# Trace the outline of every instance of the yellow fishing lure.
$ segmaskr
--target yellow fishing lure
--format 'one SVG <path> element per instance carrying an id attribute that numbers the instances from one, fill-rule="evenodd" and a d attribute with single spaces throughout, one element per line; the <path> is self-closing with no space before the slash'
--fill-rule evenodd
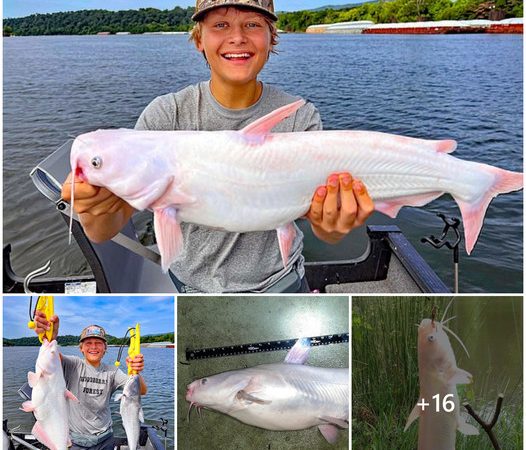
<path id="1" fill-rule="evenodd" d="M 35 310 L 41 311 L 46 315 L 46 319 L 49 321 L 54 314 L 54 296 L 39 296 Z M 54 324 L 50 321 L 50 329 L 38 335 L 40 342 L 42 343 L 44 338 L 51 342 L 53 334 Z M 31 329 L 35 329 L 36 325 L 34 320 L 28 321 L 28 327 Z"/>

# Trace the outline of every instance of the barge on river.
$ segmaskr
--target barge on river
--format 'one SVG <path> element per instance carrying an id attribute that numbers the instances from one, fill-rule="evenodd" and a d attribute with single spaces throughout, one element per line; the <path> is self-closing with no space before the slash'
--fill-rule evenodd
<path id="1" fill-rule="evenodd" d="M 480 19 L 472 20 L 450 20 L 421 22 L 389 23 L 375 24 L 370 21 L 360 21 L 318 25 L 314 25 L 307 28 L 306 33 L 313 33 L 336 34 L 453 34 L 480 33 L 523 34 L 523 18 L 509 18 L 498 21 L 484 20 Z"/>

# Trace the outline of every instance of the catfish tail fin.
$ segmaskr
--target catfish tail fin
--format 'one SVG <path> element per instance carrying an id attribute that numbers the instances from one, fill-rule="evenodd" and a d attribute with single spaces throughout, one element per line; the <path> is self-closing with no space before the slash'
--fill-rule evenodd
<path id="1" fill-rule="evenodd" d="M 465 245 L 467 254 L 470 254 L 479 236 L 487 209 L 493 198 L 500 194 L 507 193 L 522 189 L 524 180 L 523 173 L 510 171 L 487 165 L 483 165 L 485 170 L 494 176 L 494 181 L 491 187 L 474 203 L 470 203 L 460 200 L 456 200 L 460 208 L 463 222 L 465 237 Z"/>

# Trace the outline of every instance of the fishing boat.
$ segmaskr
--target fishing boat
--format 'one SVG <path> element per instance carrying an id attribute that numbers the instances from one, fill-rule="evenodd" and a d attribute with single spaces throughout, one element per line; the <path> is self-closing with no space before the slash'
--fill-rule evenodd
<path id="1" fill-rule="evenodd" d="M 118 293 L 178 293 L 177 289 L 171 276 L 160 271 L 160 257 L 154 247 L 143 245 L 138 238 L 134 225 L 130 221 L 121 232 L 110 241 L 98 244 L 89 241 L 77 219 L 73 221 L 72 233 L 91 269 L 91 276 L 44 277 L 38 270 L 24 277 L 15 273 L 11 264 L 11 254 L 13 250 L 10 244 L 5 245 L 3 251 L 3 267 L 4 293 L 20 293 L 26 291 L 38 293 L 77 293 L 81 292 Z M 397 227 L 390 225 L 369 225 L 367 229 L 368 247 L 361 257 L 341 261 L 309 262 L 305 264 L 306 276 L 311 290 L 322 293 L 363 293 L 367 292 L 384 293 L 446 293 L 450 291 Z M 32 170 L 30 175 L 37 189 L 52 202 L 65 224 L 69 226 L 70 205 L 61 199 L 61 187 L 70 170 L 69 155 L 73 140 L 69 140 Z M 295 292 L 298 285 L 283 283 L 274 292 Z"/>
<path id="2" fill-rule="evenodd" d="M 24 449 L 39 450 L 47 448 L 34 437 L 30 431 L 19 430 L 19 427 L 9 429 L 8 424 L 8 419 L 3 419 L 3 444 L 2 448 L 5 450 L 20 450 Z M 161 418 L 161 426 L 154 426 L 141 424 L 139 442 L 139 449 L 144 450 L 166 450 L 167 426 L 166 428 L 167 421 Z M 128 450 L 127 437 L 115 436 L 114 445 L 114 450 Z M 27 382 L 18 391 L 19 395 L 25 400 L 31 400 L 31 388 Z M 163 442 L 159 436 L 158 431 L 164 431 Z"/>

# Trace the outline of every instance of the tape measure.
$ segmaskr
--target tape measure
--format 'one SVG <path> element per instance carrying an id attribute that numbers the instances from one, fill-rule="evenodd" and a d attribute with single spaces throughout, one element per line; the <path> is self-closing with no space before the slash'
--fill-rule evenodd
<path id="1" fill-rule="evenodd" d="M 217 347 L 198 349 L 186 349 L 185 355 L 187 361 L 193 360 L 227 356 L 284 350 L 292 349 L 298 338 L 285 340 L 269 341 L 231 346 Z M 335 334 L 303 338 L 309 340 L 311 346 L 317 346 L 349 342 L 349 333 L 343 333 L 339 334 Z"/>

